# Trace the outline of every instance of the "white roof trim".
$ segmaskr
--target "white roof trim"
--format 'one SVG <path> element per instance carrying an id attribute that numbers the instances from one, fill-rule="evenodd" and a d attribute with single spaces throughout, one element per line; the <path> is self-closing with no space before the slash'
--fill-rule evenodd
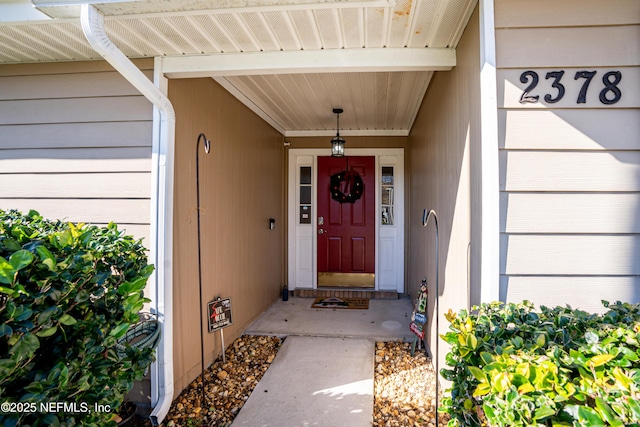
<path id="1" fill-rule="evenodd" d="M 0 22 L 21 22 L 45 20 L 51 20 L 51 18 L 35 8 L 33 6 L 29 0 L 12 0 L 8 1 L 0 1 Z"/>
<path id="2" fill-rule="evenodd" d="M 344 49 L 308 51 L 237 53 L 188 56 L 171 56 L 163 59 L 163 73 L 170 78 L 186 78 L 257 75 L 344 72 L 447 71 L 456 66 L 456 50 L 448 48 L 368 48 L 366 49 Z"/>
<path id="3" fill-rule="evenodd" d="M 352 8 L 390 8 L 394 6 L 396 0 L 217 0 L 213 3 L 209 0 L 180 0 L 164 1 L 124 0 L 15 0 L 33 2 L 33 7 L 54 18 L 74 18 L 80 16 L 80 6 L 85 3 L 95 5 L 104 15 L 106 19 L 113 18 L 119 19 L 126 18 L 138 19 L 183 16 L 207 14 L 216 14 L 237 13 L 240 9 L 243 13 L 250 12 L 294 11 L 305 10 L 335 9 Z M 7 0 L 0 0 L 1 3 Z"/>

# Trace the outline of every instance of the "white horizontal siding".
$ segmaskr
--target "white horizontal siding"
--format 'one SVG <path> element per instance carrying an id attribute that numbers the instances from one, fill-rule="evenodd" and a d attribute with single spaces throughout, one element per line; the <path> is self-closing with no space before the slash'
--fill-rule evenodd
<path id="1" fill-rule="evenodd" d="M 83 148 L 65 149 L 20 149 L 0 151 L 0 173 L 66 173 L 89 172 L 149 172 L 149 147 L 125 147 L 109 148 L 101 147 L 89 149 Z"/>
<path id="2" fill-rule="evenodd" d="M 77 223 L 82 222 L 96 224 L 106 224 L 110 222 L 121 224 L 145 226 L 149 224 L 150 214 L 148 199 L 122 199 L 115 203 L 109 199 L 72 199 L 68 198 L 36 199 L 8 199 L 0 198 L 0 209 L 16 209 L 26 213 L 32 209 L 37 211 L 44 216 L 50 219 Z"/>
<path id="3" fill-rule="evenodd" d="M 499 2 L 500 7 L 496 7 L 495 14 L 495 28 L 542 27 L 556 27 L 618 25 L 637 24 L 640 13 L 640 3 L 636 0 L 616 0 L 605 2 L 601 0 L 560 1 L 556 0 L 537 0 L 531 1 L 510 0 Z"/>
<path id="4" fill-rule="evenodd" d="M 638 65 L 637 57 L 640 50 L 640 25 L 627 25 L 623 26 L 607 26 L 577 27 L 569 29 L 560 27 L 522 28 L 508 28 L 496 30 L 496 42 L 499 47 L 496 53 L 496 60 L 498 68 L 547 67 L 582 67 L 587 65 L 591 67 L 628 66 Z M 610 2 L 602 2 L 601 7 L 605 9 Z M 573 0 L 573 4 L 579 4 L 578 0 Z"/>
<path id="5" fill-rule="evenodd" d="M 151 144 L 150 138 L 152 122 L 147 119 L 141 121 L 115 122 L 64 123 L 44 124 L 30 124 L 3 126 L 0 135 L 0 150 L 11 149 L 73 148 L 129 147 L 141 146 L 150 148 Z M 0 157 L 8 154 L 0 152 Z"/>
<path id="6" fill-rule="evenodd" d="M 502 271 L 507 275 L 590 275 L 627 276 L 640 275 L 640 265 L 637 254 L 640 249 L 640 235 L 530 235 L 503 234 L 501 238 L 502 257 Z"/>
<path id="7" fill-rule="evenodd" d="M 504 151 L 500 153 L 501 173 L 501 190 L 508 191 L 580 191 L 584 192 L 603 191 L 640 191 L 640 150 L 634 151 L 615 151 L 593 152 L 571 151 Z"/>
<path id="8" fill-rule="evenodd" d="M 152 113 L 152 107 L 148 100 L 141 96 L 133 96 L 90 98 L 75 98 L 28 100 L 18 100 L 0 101 L 0 125 L 62 123 L 132 121 L 148 120 Z"/>
<path id="9" fill-rule="evenodd" d="M 0 85 L 3 89 L 2 98 L 6 100 L 16 100 L 39 99 L 101 97 L 138 96 L 139 92 L 127 81 L 114 71 L 74 74 L 28 75 L 8 76 L 0 77 Z M 152 71 L 145 71 L 146 75 L 151 79 Z"/>
<path id="10" fill-rule="evenodd" d="M 117 204 L 117 199 L 134 198 L 150 198 L 149 172 L 140 173 L 126 172 L 128 173 L 38 173 L 18 174 L 12 173 L 0 174 L 0 186 L 3 190 L 1 195 L 6 198 L 85 198 L 90 199 L 101 198 L 116 199 L 112 201 Z"/>
<path id="11" fill-rule="evenodd" d="M 0 189 L 0 209 L 37 210 L 46 218 L 103 225 L 113 222 L 138 238 L 149 239 L 149 220 L 150 216 L 152 105 L 130 85 L 107 65 L 91 63 L 49 64 L 0 67 Z M 148 66 L 143 71 L 149 76 L 153 73 Z"/>
<path id="12" fill-rule="evenodd" d="M 578 276 L 568 277 L 523 277 L 513 276 L 509 277 L 503 276 L 501 283 L 501 293 L 507 302 L 519 302 L 526 299 L 537 305 L 544 305 L 550 307 L 570 305 L 572 307 L 591 312 L 603 312 L 607 310 L 600 301 L 604 300 L 613 303 L 617 301 L 637 301 L 640 297 L 640 277 L 582 277 Z"/>
<path id="13" fill-rule="evenodd" d="M 531 150 L 637 150 L 640 144 L 638 137 L 640 133 L 640 108 L 623 110 L 605 109 L 598 111 L 597 120 L 594 120 L 592 115 L 579 110 L 507 110 L 503 109 L 498 112 L 500 129 L 505 130 L 500 136 L 500 148 L 512 150 L 526 149 Z"/>
<path id="14" fill-rule="evenodd" d="M 551 234 L 574 233 L 615 234 L 640 233 L 640 220 L 638 216 L 638 208 L 640 204 L 640 193 L 532 193 L 502 192 L 501 197 L 501 229 L 506 233 L 538 233 Z"/>
<path id="15" fill-rule="evenodd" d="M 496 41 L 500 163 L 501 299 L 508 301 L 528 300 L 550 306 L 567 304 L 590 311 L 604 311 L 600 299 L 640 302 L 640 124 L 640 3 L 635 0 L 618 0 L 611 2 L 596 0 L 496 0 Z M 622 78 L 617 86 L 622 94 L 619 101 L 608 106 L 600 102 L 599 95 L 604 87 L 602 78 L 607 71 L 620 71 Z M 520 103 L 520 98 L 529 81 L 522 83 L 519 77 L 527 70 L 536 71 L 540 81 L 529 95 L 539 95 L 537 103 Z M 556 96 L 558 91 L 550 85 L 554 79 L 546 79 L 546 72 L 565 70 L 561 82 L 567 91 L 558 103 L 546 103 L 544 95 Z M 580 70 L 597 71 L 588 89 L 585 103 L 577 104 L 577 95 L 585 80 L 574 76 Z"/>

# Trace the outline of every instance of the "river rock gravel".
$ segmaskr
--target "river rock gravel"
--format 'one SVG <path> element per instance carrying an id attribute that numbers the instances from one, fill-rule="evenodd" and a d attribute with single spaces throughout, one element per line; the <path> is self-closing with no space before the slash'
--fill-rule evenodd
<path id="1" fill-rule="evenodd" d="M 247 335 L 239 338 L 230 345 L 225 353 L 226 363 L 220 358 L 205 371 L 207 402 L 202 406 L 201 376 L 193 382 L 175 400 L 163 424 L 167 427 L 228 427 L 274 359 L 285 338 Z M 423 351 L 416 350 L 415 355 L 411 357 L 411 344 L 402 342 L 377 342 L 375 348 L 374 381 L 374 415 L 372 425 L 376 427 L 435 427 L 434 372 L 430 360 Z M 444 414 L 439 414 L 439 427 L 446 427 L 447 420 Z"/>
<path id="2" fill-rule="evenodd" d="M 423 351 L 416 350 L 411 357 L 411 344 L 402 342 L 376 342 L 374 381 L 374 418 L 373 425 L 377 427 L 404 427 L 415 426 L 436 427 L 435 410 L 435 379 L 434 370 L 430 360 Z M 443 427 L 447 425 L 448 417 L 441 413 L 438 416 L 438 426 Z M 439 390 L 441 398 L 443 392 Z"/>
<path id="3" fill-rule="evenodd" d="M 256 336 L 242 336 L 234 341 L 225 351 L 226 362 L 219 358 L 205 371 L 206 397 L 206 404 L 202 405 L 202 375 L 193 381 L 174 401 L 165 421 L 166 427 L 224 427 L 229 426 L 251 393 L 274 359 L 284 340 L 278 337 Z"/>

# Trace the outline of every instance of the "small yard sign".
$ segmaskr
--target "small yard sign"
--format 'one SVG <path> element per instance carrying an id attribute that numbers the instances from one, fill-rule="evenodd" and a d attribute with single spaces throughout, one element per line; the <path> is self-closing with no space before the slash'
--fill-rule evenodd
<path id="1" fill-rule="evenodd" d="M 232 325 L 232 315 L 230 298 L 221 299 L 219 298 L 216 300 L 208 303 L 208 314 L 209 332 L 211 333 L 228 326 Z"/>
<path id="2" fill-rule="evenodd" d="M 422 329 L 423 324 L 417 324 L 412 322 L 410 325 L 410 330 L 416 334 L 418 338 L 423 339 L 424 337 L 424 332 Z"/>
<path id="3" fill-rule="evenodd" d="M 428 297 L 428 289 L 426 279 L 423 279 L 420 288 L 418 296 L 411 319 L 410 329 L 415 335 L 411 353 L 412 357 L 414 355 L 416 344 L 420 345 L 420 343 L 424 338 L 424 326 L 427 320 L 426 316 Z M 417 341 L 419 337 L 420 341 Z"/>

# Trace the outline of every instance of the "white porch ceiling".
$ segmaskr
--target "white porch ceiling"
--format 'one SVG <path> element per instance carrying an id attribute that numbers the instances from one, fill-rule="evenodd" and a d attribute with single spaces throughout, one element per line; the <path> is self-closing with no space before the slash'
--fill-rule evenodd
<path id="1" fill-rule="evenodd" d="M 192 0 L 103 2 L 94 4 L 105 16 L 106 31 L 113 42 L 130 58 L 163 57 L 170 78 L 205 76 L 212 77 L 286 136 L 327 135 L 335 133 L 334 106 L 345 109 L 340 119 L 341 135 L 408 135 L 434 71 L 451 69 L 455 64 L 455 49 L 477 0 L 220 0 L 216 1 Z M 50 20 L 0 22 L 0 64 L 90 60 L 101 59 L 91 48 L 85 39 L 79 21 L 79 0 L 33 0 L 39 10 L 54 18 Z M 4 5 L 25 2 L 0 0 L 0 15 Z"/>

